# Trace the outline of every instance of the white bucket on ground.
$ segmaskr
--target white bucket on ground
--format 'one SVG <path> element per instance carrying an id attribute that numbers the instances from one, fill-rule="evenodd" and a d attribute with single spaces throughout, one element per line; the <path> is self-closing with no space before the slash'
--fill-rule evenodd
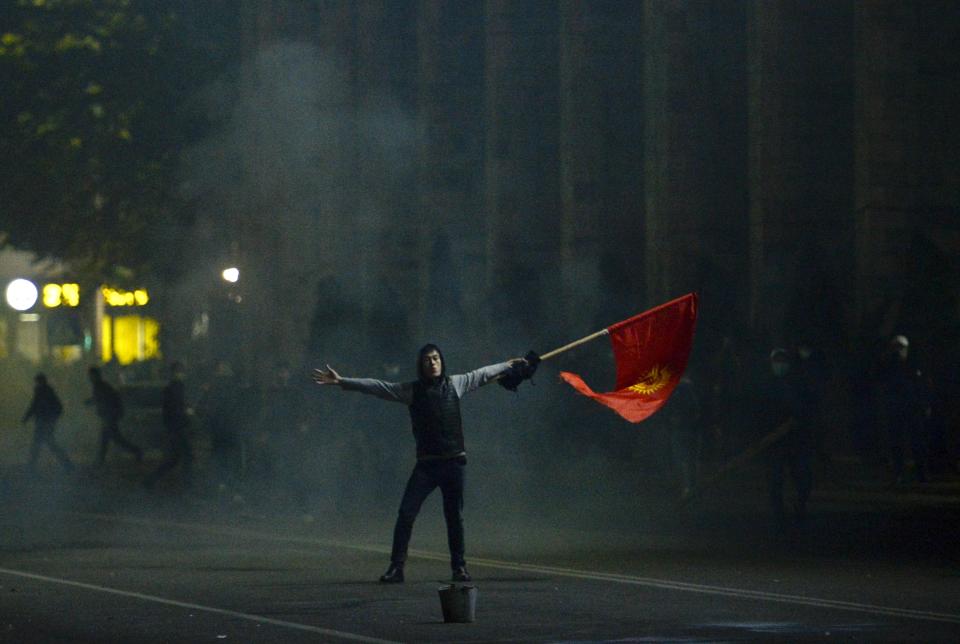
<path id="1" fill-rule="evenodd" d="M 463 585 L 451 584 L 442 586 L 438 590 L 440 598 L 444 622 L 449 623 L 471 623 L 475 621 L 477 597 L 477 587 L 472 585 Z"/>

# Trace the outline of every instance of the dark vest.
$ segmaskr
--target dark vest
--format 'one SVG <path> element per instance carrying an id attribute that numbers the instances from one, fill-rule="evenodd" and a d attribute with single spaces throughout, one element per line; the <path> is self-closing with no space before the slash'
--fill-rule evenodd
<path id="1" fill-rule="evenodd" d="M 417 381 L 413 387 L 413 399 L 409 408 L 416 445 L 418 459 L 431 458 L 450 458 L 461 454 L 465 451 L 461 420 L 459 400 L 449 378 L 444 377 L 436 385 L 430 385 Z"/>

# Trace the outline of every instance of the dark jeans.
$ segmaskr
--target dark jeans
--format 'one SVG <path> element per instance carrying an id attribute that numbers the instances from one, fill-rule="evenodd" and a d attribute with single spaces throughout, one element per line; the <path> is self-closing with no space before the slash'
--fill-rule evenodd
<path id="1" fill-rule="evenodd" d="M 889 414 L 888 419 L 887 431 L 890 444 L 891 459 L 895 477 L 899 478 L 904 476 L 906 468 L 905 463 L 906 444 L 909 443 L 916 471 L 917 480 L 922 483 L 927 481 L 927 443 L 924 424 L 918 417 L 907 414 Z"/>
<path id="2" fill-rule="evenodd" d="M 796 489 L 797 495 L 796 509 L 797 521 L 802 523 L 805 519 L 806 505 L 811 493 L 813 482 L 811 461 L 812 457 L 812 449 L 807 446 L 787 445 L 780 444 L 770 448 L 768 467 L 769 500 L 773 511 L 775 520 L 780 524 L 785 523 L 786 519 L 784 504 L 785 475 L 788 468 Z"/>
<path id="3" fill-rule="evenodd" d="M 142 460 L 143 455 L 141 449 L 128 440 L 120 433 L 118 420 L 104 419 L 101 431 L 101 438 L 97 462 L 101 466 L 104 462 L 110 441 L 114 441 L 123 449 L 134 454 L 138 461 Z"/>
<path id="4" fill-rule="evenodd" d="M 451 568 L 455 569 L 465 565 L 464 554 L 464 534 L 462 514 L 466 459 L 462 457 L 448 460 L 418 462 L 409 478 L 400 507 L 394 532 L 391 562 L 400 566 L 405 562 L 413 525 L 423 502 L 435 488 L 440 487 L 443 499 L 443 508 L 447 529 L 448 542 L 451 558 Z"/>
<path id="5" fill-rule="evenodd" d="M 168 440 L 168 450 L 163 461 L 158 468 L 145 482 L 148 487 L 152 485 L 167 472 L 171 470 L 183 460 L 183 475 L 185 484 L 190 485 L 192 481 L 192 475 L 193 453 L 184 428 L 167 430 Z"/>
<path id="6" fill-rule="evenodd" d="M 54 440 L 55 423 L 49 422 L 36 422 L 35 426 L 35 430 L 29 456 L 29 467 L 32 472 L 35 468 L 41 445 L 46 444 L 49 449 L 58 460 L 63 468 L 68 471 L 72 471 L 73 465 L 66 453 Z"/>

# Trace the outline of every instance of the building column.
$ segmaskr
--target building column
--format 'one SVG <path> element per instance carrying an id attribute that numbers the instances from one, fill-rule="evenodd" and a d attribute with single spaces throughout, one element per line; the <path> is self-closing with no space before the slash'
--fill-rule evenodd
<path id="1" fill-rule="evenodd" d="M 859 323 L 868 337 L 893 332 L 903 298 L 905 261 L 913 231 L 921 223 L 920 190 L 922 150 L 919 144 L 921 107 L 918 103 L 920 30 L 917 4 L 886 0 L 869 0 L 855 3 L 855 179 L 856 273 Z"/>
<path id="2" fill-rule="evenodd" d="M 742 321 L 747 279 L 746 244 L 747 234 L 746 177 L 746 94 L 744 34 L 745 14 L 742 4 L 725 2 L 687 2 L 679 0 L 648 0 L 645 5 L 643 32 L 645 48 L 645 129 L 644 170 L 646 217 L 645 259 L 648 303 L 653 305 L 695 290 L 700 292 L 703 315 L 697 338 L 732 333 Z"/>
<path id="3" fill-rule="evenodd" d="M 315 88 L 301 88 L 295 98 L 284 94 L 284 88 L 294 86 L 303 78 L 292 78 L 313 60 L 294 60 L 290 46 L 307 51 L 314 36 L 311 16 L 303 4 L 286 0 L 242 3 L 240 27 L 245 58 L 239 83 L 239 122 L 234 124 L 235 144 L 239 145 L 242 157 L 242 188 L 235 194 L 225 195 L 227 210 L 234 213 L 235 222 L 219 222 L 230 242 L 231 257 L 241 270 L 237 293 L 240 298 L 230 304 L 225 314 L 235 317 L 233 328 L 238 330 L 231 361 L 251 378 L 264 375 L 262 366 L 294 351 L 298 318 L 291 313 L 289 268 L 289 232 L 302 215 L 303 203 L 297 199 L 293 172 L 299 169 L 299 160 L 285 148 L 284 137 L 290 134 L 291 124 L 275 117 L 274 111 L 307 106 Z M 273 103 L 281 97 L 285 99 L 283 106 Z"/>
<path id="4" fill-rule="evenodd" d="M 358 130 L 356 191 L 357 205 L 353 222 L 360 236 L 353 248 L 354 261 L 367 268 L 359 289 L 367 322 L 366 333 L 371 355 L 390 367 L 407 360 L 416 342 L 412 336 L 414 318 L 421 305 L 420 269 L 424 259 L 423 249 L 425 235 L 430 227 L 416 209 L 416 130 L 416 82 L 417 60 L 416 33 L 416 4 L 391 0 L 370 0 L 355 4 L 357 18 L 356 41 L 356 87 Z"/>
<path id="5" fill-rule="evenodd" d="M 481 351 L 482 330 L 486 325 L 486 317 L 475 315 L 484 308 L 485 282 L 471 277 L 485 274 L 486 229 L 482 198 L 482 165 L 484 138 L 483 89 L 484 57 L 483 4 L 450 0 L 420 0 L 418 13 L 417 134 L 417 217 L 430 225 L 421 239 L 420 250 L 424 258 L 420 270 L 421 305 L 415 317 L 422 332 L 442 346 L 455 342 L 469 355 Z M 478 346 L 466 347 L 474 338 Z"/>
<path id="6" fill-rule="evenodd" d="M 485 112 L 487 127 L 485 147 L 485 208 L 488 219 L 487 246 L 489 259 L 487 280 L 495 335 L 523 344 L 535 341 L 543 347 L 550 338 L 548 331 L 562 325 L 560 284 L 561 228 L 557 223 L 560 206 L 558 140 L 559 136 L 558 21 L 557 2 L 546 0 L 489 0 L 486 4 L 486 83 Z"/>
<path id="7" fill-rule="evenodd" d="M 844 280 L 851 270 L 852 227 L 846 224 L 852 209 L 852 136 L 852 49 L 849 44 L 852 25 L 852 4 L 842 2 L 813 5 L 795 0 L 755 0 L 749 7 L 748 33 L 749 59 L 750 315 L 752 326 L 772 344 L 807 342 L 837 347 L 843 343 L 846 309 L 843 294 L 851 285 Z"/>
<path id="8" fill-rule="evenodd" d="M 641 306 L 644 280 L 644 236 L 642 166 L 643 154 L 642 65 L 641 31 L 642 3 L 597 4 L 586 0 L 560 0 L 560 173 L 562 208 L 562 268 L 565 318 L 573 329 L 585 330 L 611 323 L 636 311 Z"/>

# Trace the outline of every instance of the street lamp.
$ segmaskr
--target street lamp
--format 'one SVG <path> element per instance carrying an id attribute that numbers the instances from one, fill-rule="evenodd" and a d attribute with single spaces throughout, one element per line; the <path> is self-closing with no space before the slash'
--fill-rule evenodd
<path id="1" fill-rule="evenodd" d="M 37 301 L 38 297 L 38 289 L 36 285 L 29 280 L 18 278 L 9 283 L 6 290 L 6 298 L 7 302 L 14 310 L 21 311 L 26 311 L 33 307 Z"/>
<path id="2" fill-rule="evenodd" d="M 232 283 L 236 283 L 239 279 L 239 269 L 235 267 L 231 267 L 226 269 L 222 271 L 222 276 L 225 281 Z"/>

